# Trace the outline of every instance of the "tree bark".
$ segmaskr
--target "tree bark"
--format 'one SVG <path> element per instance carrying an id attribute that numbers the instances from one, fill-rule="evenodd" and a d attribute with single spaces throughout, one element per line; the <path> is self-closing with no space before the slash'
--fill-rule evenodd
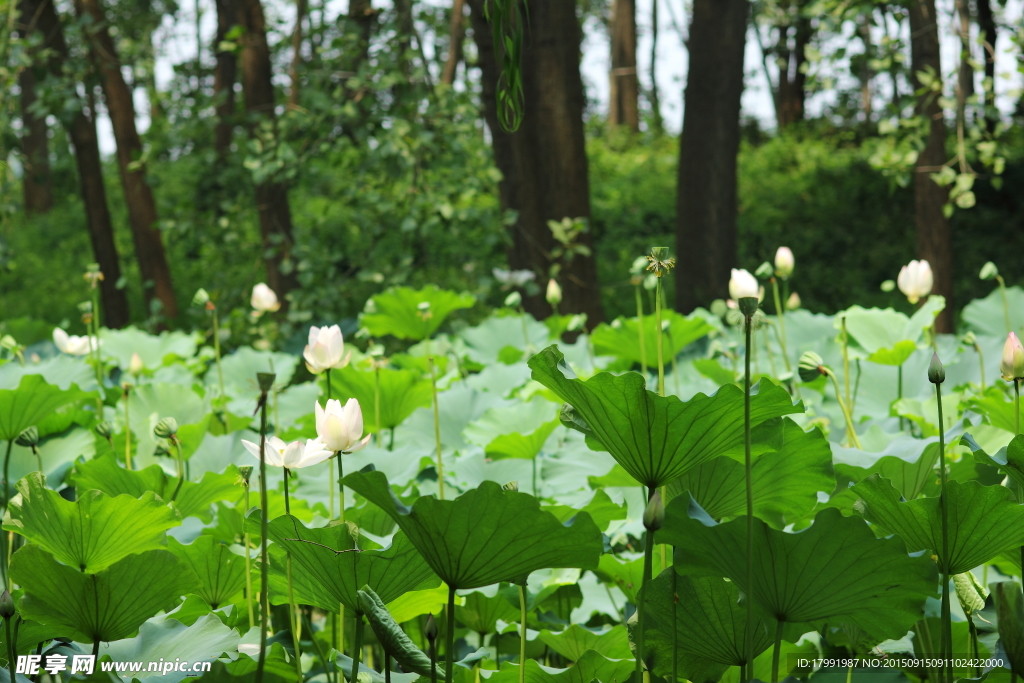
<path id="1" fill-rule="evenodd" d="M 611 30 L 611 65 L 609 99 L 609 115 L 608 120 L 610 128 L 625 126 L 634 131 L 639 131 L 639 85 L 636 62 L 637 36 L 636 13 L 635 0 L 613 0 Z"/>
<path id="2" fill-rule="evenodd" d="M 911 33 L 912 68 L 915 75 L 915 87 L 923 93 L 918 95 L 915 107 L 917 115 L 922 116 L 929 122 L 929 132 L 924 149 L 919 154 L 915 167 L 914 187 L 915 193 L 915 225 L 919 258 L 928 260 L 934 275 L 933 293 L 946 297 L 946 307 L 936 320 L 936 331 L 943 333 L 953 333 L 953 312 L 954 308 L 952 243 L 951 229 L 942 209 L 948 200 L 947 191 L 932 180 L 930 174 L 937 172 L 946 162 L 946 126 L 939 100 L 940 94 L 922 84 L 916 74 L 929 73 L 941 82 L 942 75 L 936 11 L 934 0 L 914 0 L 909 6 Z"/>
<path id="3" fill-rule="evenodd" d="M 664 127 L 660 107 L 660 98 L 657 80 L 658 42 L 658 35 L 659 13 L 658 8 L 659 0 L 652 0 L 651 13 L 651 52 L 649 77 L 651 81 L 651 86 L 649 100 L 651 108 L 651 127 L 656 134 L 663 134 Z"/>
<path id="4" fill-rule="evenodd" d="M 810 19 L 805 16 L 803 12 L 807 0 L 800 0 L 791 4 L 792 23 L 779 27 L 780 36 L 778 45 L 779 59 L 779 78 L 777 98 L 777 121 L 779 129 L 783 130 L 791 124 L 804 119 L 805 113 L 806 85 L 806 75 L 803 70 L 806 63 L 806 49 L 813 34 Z M 792 49 L 788 41 L 793 34 L 793 44 Z"/>
<path id="5" fill-rule="evenodd" d="M 296 18 L 292 36 L 292 43 L 293 55 L 290 67 L 291 88 L 289 94 L 289 106 L 296 109 L 299 105 L 301 78 L 299 71 L 302 64 L 302 24 L 305 19 L 307 8 L 307 0 L 296 0 Z"/>
<path id="6" fill-rule="evenodd" d="M 177 318 L 178 312 L 169 268 L 160 231 L 156 226 L 157 214 L 154 196 L 145 176 L 145 166 L 139 161 L 143 151 L 135 120 L 135 110 L 131 92 L 122 75 L 120 62 L 105 20 L 100 0 L 76 0 L 76 9 L 81 16 L 88 15 L 92 21 L 88 37 L 90 58 L 98 71 L 117 146 L 117 159 L 145 295 L 151 306 L 157 301 L 161 307 L 160 314 L 169 319 Z"/>
<path id="7" fill-rule="evenodd" d="M 996 52 L 997 28 L 991 6 L 990 0 L 976 0 L 978 29 L 984 34 L 983 53 L 983 58 L 985 79 L 984 84 L 985 105 L 987 110 L 995 107 L 995 82 L 996 64 L 995 60 Z M 989 130 L 993 130 L 998 119 L 993 112 L 986 111 L 986 125 Z"/>
<path id="8" fill-rule="evenodd" d="M 291 251 L 293 247 L 293 227 L 286 184 L 280 180 L 268 179 L 257 184 L 255 191 L 256 206 L 260 223 L 262 243 L 266 255 L 267 283 L 279 296 L 283 307 L 287 306 L 286 294 L 298 286 L 291 260 Z M 253 120 L 252 134 L 256 134 L 256 123 L 261 119 L 276 122 L 275 104 L 269 48 L 267 43 L 265 15 L 260 0 L 239 0 L 240 19 L 245 30 L 242 40 L 241 75 L 246 109 Z"/>
<path id="9" fill-rule="evenodd" d="M 220 49 L 221 43 L 225 41 L 232 27 L 239 24 L 237 9 L 237 0 L 216 0 L 217 28 L 215 49 L 216 61 L 214 77 L 214 87 L 217 121 L 215 129 L 215 151 L 222 159 L 230 150 L 234 122 L 235 100 L 234 86 L 237 78 L 237 65 L 235 53 Z"/>
<path id="10" fill-rule="evenodd" d="M 731 267 L 737 267 L 737 204 L 736 171 L 740 134 L 739 115 L 742 90 L 745 41 L 749 8 L 749 0 L 694 0 L 689 43 L 690 64 L 685 95 L 686 104 L 681 138 L 677 196 L 677 253 L 685 256 L 676 276 L 676 309 L 687 312 L 699 306 L 707 306 L 714 298 L 727 298 Z"/>
<path id="11" fill-rule="evenodd" d="M 441 79 L 443 83 L 451 86 L 454 82 L 458 65 L 462 58 L 462 46 L 465 31 L 464 0 L 454 0 L 449 29 L 449 48 Z"/>
<path id="12" fill-rule="evenodd" d="M 484 15 L 484 0 L 469 0 L 472 25 L 482 71 L 482 100 L 485 118 L 492 136 L 495 161 L 504 178 L 499 185 L 502 207 L 517 211 L 517 220 L 511 227 L 510 268 L 530 270 L 538 275 L 542 292 L 534 295 L 524 294 L 524 308 L 538 319 L 553 312 L 542 294 L 553 261 L 550 253 L 557 244 L 546 221 L 590 217 L 588 170 L 583 127 L 584 93 L 579 67 L 581 32 L 576 16 L 574 0 L 528 0 L 522 64 L 522 77 L 526 108 L 521 127 L 514 134 L 503 131 L 499 124 L 495 98 L 500 70 L 493 43 L 491 28 Z M 561 313 L 585 313 L 591 328 L 604 318 L 597 279 L 596 262 L 592 255 L 575 257 L 558 275 L 564 294 L 559 309 Z M 592 248 L 591 233 L 584 233 L 580 243 Z"/>
<path id="13" fill-rule="evenodd" d="M 72 143 L 90 238 L 95 259 L 104 275 L 100 288 L 104 325 L 110 328 L 124 327 L 130 320 L 128 302 L 124 289 L 117 286 L 121 272 L 105 190 L 101 160 L 95 123 L 95 112 L 91 107 L 87 114 L 82 102 L 77 100 L 69 120 L 62 119 Z M 38 30 L 43 38 L 42 46 L 48 49 L 49 55 L 45 63 L 47 69 L 54 78 L 63 78 L 62 65 L 69 62 L 70 56 L 60 19 L 55 10 L 52 0 L 25 0 L 26 10 L 22 16 L 35 23 L 27 27 L 27 31 Z"/>
<path id="14" fill-rule="evenodd" d="M 33 64 L 21 70 L 19 74 L 21 116 L 24 130 L 20 140 L 24 169 L 22 181 L 24 207 L 27 213 L 44 214 L 52 208 L 52 196 L 48 147 L 48 129 L 45 118 L 37 115 L 33 110 L 33 106 L 36 101 L 36 77 Z M 23 0 L 20 4 L 23 8 L 27 3 Z"/>

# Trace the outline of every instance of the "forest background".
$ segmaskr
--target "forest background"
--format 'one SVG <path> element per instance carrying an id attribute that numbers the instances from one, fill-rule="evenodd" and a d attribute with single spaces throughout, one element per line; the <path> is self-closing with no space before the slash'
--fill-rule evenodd
<path id="1" fill-rule="evenodd" d="M 434 284 L 477 295 L 470 319 L 503 302 L 513 286 L 520 290 L 525 309 L 540 318 L 552 312 L 543 292 L 550 277 L 563 287 L 560 313 L 587 313 L 587 326 L 635 312 L 630 266 L 653 245 L 669 245 L 680 260 L 668 301 L 683 313 L 725 297 L 731 267 L 754 269 L 785 244 L 797 255 L 795 287 L 807 309 L 831 313 L 850 304 L 909 307 L 880 286 L 912 258 L 927 258 L 936 274 L 935 291 L 954 303 L 939 319 L 939 331 L 953 331 L 960 306 L 992 289 L 977 274 L 993 253 L 1008 283 L 1024 276 L 1024 157 L 1024 2 L 1014 0 L 451 0 L 1 0 L 6 28 L 0 46 L 0 301 L 4 330 L 24 344 L 47 338 L 54 324 L 82 333 L 79 308 L 88 295 L 81 274 L 94 262 L 102 269 L 101 302 L 104 326 L 187 327 L 203 312 L 190 304 L 197 288 L 206 288 L 243 338 L 250 289 L 265 281 L 282 297 L 281 341 L 297 345 L 307 324 L 340 321 L 348 334 L 367 297 L 389 286 Z M 494 269 L 531 271 L 532 282 L 510 282 Z"/>

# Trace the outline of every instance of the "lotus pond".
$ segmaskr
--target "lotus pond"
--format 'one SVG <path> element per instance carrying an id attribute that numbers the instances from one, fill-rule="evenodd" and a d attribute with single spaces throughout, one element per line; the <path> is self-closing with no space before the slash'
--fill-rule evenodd
<path id="1" fill-rule="evenodd" d="M 221 356 L 216 307 L 200 294 L 210 325 L 191 333 L 98 329 L 99 344 L 62 334 L 25 350 L 7 336 L 0 371 L 0 447 L 5 451 L 2 575 L 12 597 L 0 600 L 2 680 L 31 680 L 12 666 L 17 656 L 95 654 L 101 661 L 209 661 L 209 672 L 56 674 L 65 680 L 346 681 L 569 682 L 799 680 L 823 681 L 1011 681 L 1024 669 L 1024 602 L 1020 585 L 1024 524 L 1024 450 L 1014 389 L 999 369 L 1008 332 L 1024 329 L 1024 289 L 1001 288 L 963 308 L 960 335 L 935 335 L 932 323 L 946 303 L 935 295 L 905 312 L 852 307 L 832 317 L 797 309 L 778 317 L 770 295 L 759 311 L 752 296 L 685 316 L 646 304 L 642 316 L 589 328 L 574 315 L 535 320 L 511 303 L 471 326 L 462 315 L 474 298 L 429 287 L 388 289 L 371 299 L 353 335 L 328 327 L 313 329 L 306 351 L 273 350 L 270 336 Z M 952 655 L 950 667 L 926 662 Z"/>

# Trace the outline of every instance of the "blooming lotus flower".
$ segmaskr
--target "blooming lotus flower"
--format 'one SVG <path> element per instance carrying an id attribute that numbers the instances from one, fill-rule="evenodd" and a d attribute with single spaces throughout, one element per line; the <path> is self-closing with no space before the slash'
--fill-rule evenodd
<path id="1" fill-rule="evenodd" d="M 775 273 L 779 278 L 786 279 L 791 275 L 794 269 L 795 261 L 792 251 L 787 247 L 778 247 L 774 263 Z"/>
<path id="2" fill-rule="evenodd" d="M 1000 370 L 1002 375 L 1005 380 L 1010 381 L 1024 379 L 1024 346 L 1014 332 L 1010 332 L 1007 337 L 1006 341 L 1003 348 L 1000 366 Z"/>
<path id="3" fill-rule="evenodd" d="M 536 278 L 536 274 L 532 271 L 528 270 L 507 270 L 498 268 L 494 268 L 492 272 L 496 280 L 503 285 L 507 287 L 521 287 Z"/>
<path id="4" fill-rule="evenodd" d="M 367 445 L 371 436 L 362 437 L 363 429 L 363 420 L 361 408 L 357 399 L 351 397 L 343 407 L 338 399 L 327 400 L 326 408 L 322 408 L 318 402 L 315 403 L 315 419 L 318 438 L 328 449 L 335 452 L 350 453 L 358 451 Z"/>
<path id="5" fill-rule="evenodd" d="M 253 287 L 251 298 L 251 306 L 259 314 L 266 312 L 275 312 L 280 309 L 280 303 L 275 292 L 264 283 L 259 283 Z"/>
<path id="6" fill-rule="evenodd" d="M 265 458 L 268 465 L 290 469 L 302 468 L 318 464 L 330 458 L 334 453 L 330 450 L 318 439 L 310 439 L 305 442 L 295 441 L 288 443 L 275 436 L 266 438 L 265 447 Z M 250 441 L 242 440 L 243 446 L 259 461 L 259 445 Z"/>
<path id="7" fill-rule="evenodd" d="M 750 297 L 759 298 L 760 294 L 760 289 L 756 278 L 745 269 L 732 269 L 729 284 L 730 299 L 731 298 L 737 301 L 742 298 L 746 298 Z"/>
<path id="8" fill-rule="evenodd" d="M 929 264 L 926 260 L 913 260 L 902 268 L 897 279 L 897 284 L 900 290 L 908 299 L 911 304 L 915 304 L 921 299 L 929 295 L 933 286 L 933 274 Z"/>
<path id="9" fill-rule="evenodd" d="M 62 328 L 55 328 L 53 331 L 53 342 L 61 352 L 71 355 L 75 355 L 79 356 L 86 355 L 98 348 L 99 343 L 95 336 L 86 336 L 68 335 Z"/>
<path id="10" fill-rule="evenodd" d="M 333 325 L 329 327 L 310 327 L 308 342 L 302 353 L 307 367 L 312 374 L 319 374 L 327 370 L 345 367 L 349 361 L 351 353 L 344 355 L 344 344 L 343 337 L 339 325 Z"/>
<path id="11" fill-rule="evenodd" d="M 557 281 L 553 278 L 550 278 L 546 290 L 546 299 L 548 303 L 554 307 L 558 305 L 562 300 L 562 290 Z"/>

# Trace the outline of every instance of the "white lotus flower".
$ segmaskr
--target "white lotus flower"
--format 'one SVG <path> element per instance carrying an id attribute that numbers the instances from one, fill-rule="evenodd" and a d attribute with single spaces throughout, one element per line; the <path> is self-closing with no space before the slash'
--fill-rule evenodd
<path id="1" fill-rule="evenodd" d="M 732 269 L 729 284 L 729 293 L 731 298 L 737 301 L 742 298 L 752 297 L 759 298 L 759 286 L 756 278 L 745 269 Z"/>
<path id="2" fill-rule="evenodd" d="M 556 307 L 562 300 L 562 290 L 556 279 L 550 278 L 546 290 L 546 299 L 549 304 Z"/>
<path id="3" fill-rule="evenodd" d="M 775 258 L 774 266 L 776 275 L 783 279 L 788 278 L 793 272 L 795 264 L 794 256 L 791 250 L 787 247 L 783 246 L 778 248 Z"/>
<path id="4" fill-rule="evenodd" d="M 915 304 L 921 299 L 929 295 L 933 286 L 933 273 L 927 260 L 913 260 L 902 268 L 897 279 L 897 284 L 900 290 L 908 299 L 911 304 Z"/>
<path id="5" fill-rule="evenodd" d="M 1014 381 L 1024 378 L 1024 346 L 1015 333 L 1011 331 L 1008 335 L 1003 348 L 1000 366 L 1001 375 L 1008 381 Z"/>
<path id="6" fill-rule="evenodd" d="M 492 272 L 496 280 L 503 285 L 509 287 L 522 287 L 528 282 L 532 281 L 536 278 L 536 274 L 532 271 L 528 270 L 507 270 L 498 268 L 494 268 Z"/>
<path id="7" fill-rule="evenodd" d="M 86 336 L 68 335 L 67 332 L 60 328 L 54 328 L 53 333 L 53 342 L 61 352 L 71 355 L 81 356 L 86 355 L 98 348 L 99 343 L 95 336 Z"/>
<path id="8" fill-rule="evenodd" d="M 139 375 L 144 371 L 145 367 L 144 363 L 137 352 L 132 354 L 129 365 L 128 370 L 129 373 L 135 376 Z"/>
<path id="9" fill-rule="evenodd" d="M 322 408 L 318 402 L 315 403 L 315 416 L 316 428 L 319 440 L 329 449 L 335 452 L 350 453 L 358 451 L 367 445 L 372 436 L 368 435 L 363 439 L 363 420 L 361 408 L 357 399 L 351 397 L 343 407 L 338 399 L 327 400 L 326 408 Z"/>
<path id="10" fill-rule="evenodd" d="M 333 325 L 329 327 L 310 327 L 308 342 L 302 353 L 307 367 L 312 374 L 319 374 L 329 369 L 336 369 L 344 367 L 348 364 L 351 354 L 344 354 L 344 344 L 343 337 L 339 325 Z"/>
<path id="11" fill-rule="evenodd" d="M 275 292 L 264 283 L 258 283 L 253 288 L 250 302 L 253 309 L 259 313 L 270 312 L 275 312 L 280 309 L 281 305 Z"/>
<path id="12" fill-rule="evenodd" d="M 268 465 L 290 469 L 298 469 L 318 464 L 330 458 L 334 453 L 325 447 L 319 439 L 310 439 L 305 442 L 295 441 L 288 443 L 275 436 L 266 438 L 265 447 L 265 458 Z M 243 446 L 259 461 L 259 445 L 250 441 L 242 440 Z"/>

